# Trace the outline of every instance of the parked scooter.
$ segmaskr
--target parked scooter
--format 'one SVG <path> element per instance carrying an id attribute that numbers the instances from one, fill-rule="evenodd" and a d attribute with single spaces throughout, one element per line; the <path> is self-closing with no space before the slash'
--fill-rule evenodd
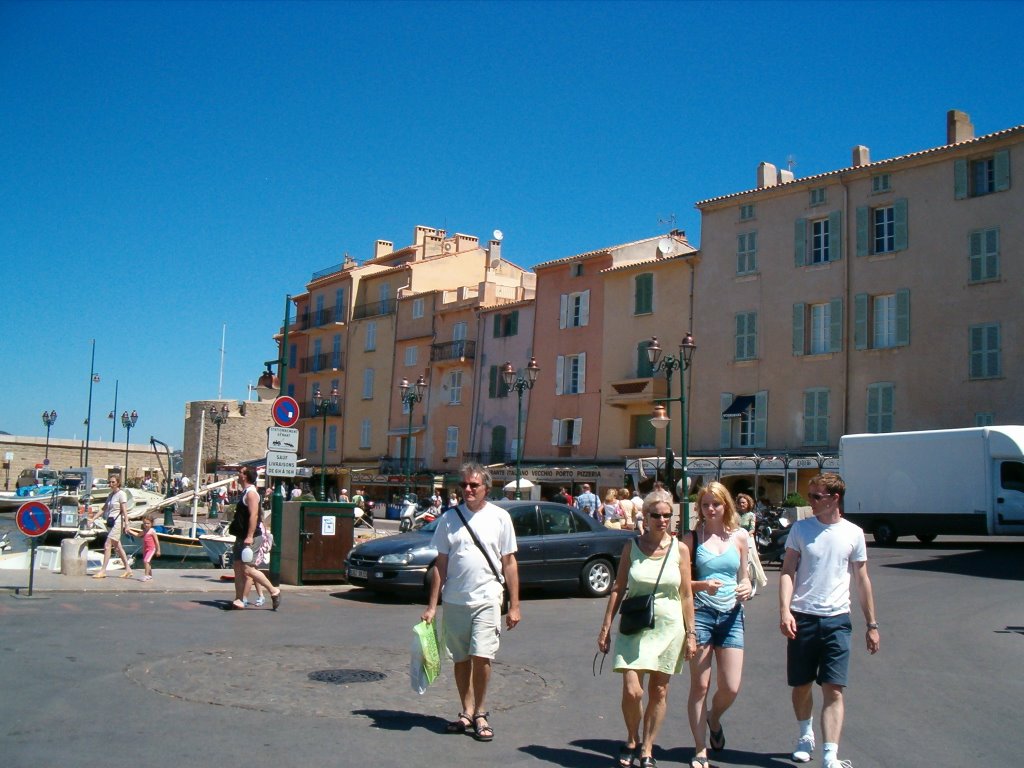
<path id="1" fill-rule="evenodd" d="M 759 515 L 754 534 L 755 541 L 762 564 L 775 563 L 781 564 L 785 556 L 786 544 L 790 529 L 790 522 L 781 511 L 768 510 Z"/>
<path id="2" fill-rule="evenodd" d="M 399 531 L 406 532 L 419 529 L 427 523 L 436 519 L 436 512 L 428 498 L 419 508 L 413 498 L 407 498 L 403 503 L 403 507 L 400 516 Z"/>

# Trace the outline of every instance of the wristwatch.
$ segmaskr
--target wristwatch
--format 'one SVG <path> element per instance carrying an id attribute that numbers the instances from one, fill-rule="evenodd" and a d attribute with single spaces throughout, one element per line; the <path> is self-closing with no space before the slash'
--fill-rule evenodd
<path id="1" fill-rule="evenodd" d="M 867 629 L 869 630 L 873 629 L 876 630 L 879 628 L 879 624 L 876 622 L 871 622 L 867 624 Z"/>

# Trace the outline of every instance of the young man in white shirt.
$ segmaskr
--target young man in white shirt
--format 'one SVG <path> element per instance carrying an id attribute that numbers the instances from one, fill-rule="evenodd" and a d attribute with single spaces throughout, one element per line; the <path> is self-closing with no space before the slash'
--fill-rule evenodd
<path id="1" fill-rule="evenodd" d="M 444 606 L 441 640 L 454 662 L 454 675 L 462 707 L 459 717 L 446 726 L 446 733 L 470 733 L 479 741 L 492 741 L 494 734 L 484 707 L 492 665 L 499 643 L 503 586 L 495 577 L 492 564 L 508 586 L 510 603 L 505 625 L 511 631 L 520 621 L 515 532 L 508 511 L 486 501 L 492 478 L 488 470 L 479 464 L 466 464 L 461 468 L 463 504 L 449 509 L 439 520 L 431 542 L 438 550 L 428 605 L 421 618 L 432 623 L 442 593 Z M 470 526 L 485 551 L 477 546 L 466 525 Z"/>
<path id="2" fill-rule="evenodd" d="M 871 584 L 867 570 L 866 548 L 863 530 L 841 516 L 845 483 L 837 473 L 824 473 L 811 478 L 808 495 L 814 516 L 797 522 L 790 530 L 780 580 L 780 630 L 787 639 L 787 678 L 792 690 L 792 703 L 801 731 L 792 758 L 795 762 L 810 762 L 815 745 L 812 724 L 813 699 L 811 683 L 816 682 L 822 687 L 823 699 L 821 718 L 824 768 L 851 768 L 850 761 L 840 761 L 837 754 L 844 716 L 844 690 L 846 686 L 852 631 L 850 616 L 850 589 L 851 574 L 856 582 L 859 601 L 866 624 L 866 648 L 872 655 L 879 650 L 880 644 Z"/>

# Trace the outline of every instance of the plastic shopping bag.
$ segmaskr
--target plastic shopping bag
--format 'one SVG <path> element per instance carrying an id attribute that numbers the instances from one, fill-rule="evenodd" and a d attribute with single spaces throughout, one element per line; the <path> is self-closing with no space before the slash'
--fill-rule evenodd
<path id="1" fill-rule="evenodd" d="M 425 693 L 429 684 L 433 682 L 440 672 L 440 656 L 434 623 L 427 623 L 422 621 L 413 627 L 413 637 L 411 645 L 410 668 L 410 681 L 412 690 L 421 695 Z"/>

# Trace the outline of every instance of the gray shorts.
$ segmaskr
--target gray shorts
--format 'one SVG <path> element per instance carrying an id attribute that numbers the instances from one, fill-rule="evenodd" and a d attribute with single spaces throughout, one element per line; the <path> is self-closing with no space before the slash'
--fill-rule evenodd
<path id="1" fill-rule="evenodd" d="M 234 560 L 241 561 L 241 551 L 245 548 L 244 537 L 237 537 L 232 548 L 232 556 Z M 254 557 L 254 562 L 246 564 L 249 565 L 255 565 L 255 557 L 256 553 L 259 549 L 262 543 L 262 536 L 256 536 L 250 546 L 253 551 Z"/>
<path id="2" fill-rule="evenodd" d="M 472 605 L 443 604 L 443 641 L 449 655 L 455 663 L 466 661 L 471 656 L 494 659 L 499 648 L 500 628 L 500 603 L 495 603 Z"/>

